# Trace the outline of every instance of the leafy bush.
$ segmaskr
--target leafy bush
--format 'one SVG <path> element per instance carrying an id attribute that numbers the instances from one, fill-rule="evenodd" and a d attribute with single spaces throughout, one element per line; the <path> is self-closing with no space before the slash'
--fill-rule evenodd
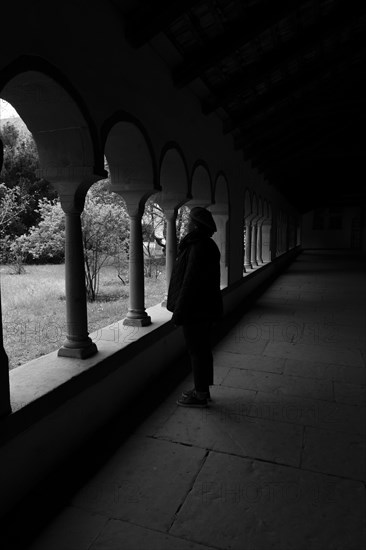
<path id="1" fill-rule="evenodd" d="M 33 226 L 26 235 L 24 234 L 15 239 L 10 248 L 11 252 L 14 256 L 21 254 L 25 263 L 59 263 L 64 262 L 65 224 L 64 213 L 58 200 L 40 199 L 38 206 L 38 212 L 41 220 L 37 226 Z"/>

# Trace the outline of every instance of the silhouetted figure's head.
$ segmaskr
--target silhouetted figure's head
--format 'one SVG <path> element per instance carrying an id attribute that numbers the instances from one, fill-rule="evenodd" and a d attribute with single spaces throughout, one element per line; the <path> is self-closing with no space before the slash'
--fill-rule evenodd
<path id="1" fill-rule="evenodd" d="M 207 233 L 211 236 L 217 231 L 217 228 L 211 212 L 206 209 L 202 207 L 195 207 L 190 210 L 189 220 L 188 231 L 191 231 L 197 228 L 198 229 Z"/>

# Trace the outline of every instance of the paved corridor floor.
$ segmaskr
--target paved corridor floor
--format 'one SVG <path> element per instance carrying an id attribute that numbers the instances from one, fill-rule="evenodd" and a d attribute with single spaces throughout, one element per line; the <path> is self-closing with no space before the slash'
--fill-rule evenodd
<path id="1" fill-rule="evenodd" d="M 215 349 L 215 385 L 212 390 L 213 401 L 208 409 L 187 409 L 175 405 L 181 390 L 191 386 L 190 377 L 170 394 L 158 408 L 112 453 L 99 470 L 70 496 L 68 503 L 29 547 L 33 550 L 271 550 L 362 550 L 365 546 L 365 388 L 366 280 L 362 262 L 356 257 L 310 252 L 302 253 L 284 274 L 280 275 Z"/>

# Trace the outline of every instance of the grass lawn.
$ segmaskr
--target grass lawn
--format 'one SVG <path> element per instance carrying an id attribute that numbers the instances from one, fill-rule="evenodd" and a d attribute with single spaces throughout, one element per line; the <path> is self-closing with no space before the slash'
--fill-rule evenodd
<path id="1" fill-rule="evenodd" d="M 10 369 L 57 349 L 62 345 L 66 335 L 66 315 L 64 281 L 64 265 L 34 265 L 25 267 L 27 273 L 19 275 L 11 274 L 10 269 L 3 265 L 0 269 L 4 344 L 9 360 Z M 120 282 L 113 267 L 104 267 L 101 273 L 100 282 L 100 295 L 95 303 L 88 303 L 88 324 L 90 332 L 109 325 L 125 317 L 127 313 L 129 288 Z M 145 296 L 146 308 L 163 301 L 165 290 L 165 272 L 157 278 L 145 278 Z"/>

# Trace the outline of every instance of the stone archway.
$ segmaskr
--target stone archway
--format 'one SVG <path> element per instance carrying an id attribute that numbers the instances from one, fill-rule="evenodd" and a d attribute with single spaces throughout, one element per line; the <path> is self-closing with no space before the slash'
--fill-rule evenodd
<path id="1" fill-rule="evenodd" d="M 174 143 L 164 151 L 160 167 L 160 183 L 162 190 L 156 197 L 156 201 L 164 211 L 166 219 L 166 296 L 167 296 L 171 275 L 177 252 L 177 239 L 176 222 L 178 209 L 189 199 L 189 179 L 186 164 L 183 155 Z M 166 297 L 165 298 L 162 305 L 166 305 Z"/>
<path id="2" fill-rule="evenodd" d="M 191 208 L 197 206 L 207 207 L 213 203 L 213 196 L 211 180 L 210 174 L 207 167 L 203 163 L 199 162 L 194 167 L 191 179 L 191 191 L 190 193 L 192 198 L 189 200 L 188 205 Z"/>
<path id="3" fill-rule="evenodd" d="M 246 189 L 244 196 L 244 230 L 243 235 L 244 261 L 243 272 L 246 273 L 252 269 L 251 258 L 251 229 L 252 207 L 252 198 L 249 189 Z"/>
<path id="4" fill-rule="evenodd" d="M 125 200 L 130 220 L 129 277 L 129 306 L 127 316 L 123 321 L 125 325 L 144 326 L 151 324 L 151 319 L 147 314 L 145 309 L 144 276 L 144 262 L 141 219 L 143 214 L 145 202 L 149 196 L 160 189 L 157 181 L 155 160 L 147 133 L 139 122 L 121 113 L 109 121 L 104 125 L 105 145 L 105 152 L 110 172 L 111 190 L 122 196 Z"/>
<path id="5" fill-rule="evenodd" d="M 65 215 L 65 275 L 67 336 L 63 346 L 59 350 L 59 355 L 70 357 L 85 358 L 96 353 L 97 349 L 88 334 L 83 251 L 80 216 L 83 210 L 86 193 L 92 184 L 105 175 L 102 160 L 94 126 L 80 97 L 73 90 L 70 84 L 48 64 L 38 59 L 22 58 L 22 63 L 16 62 L 9 69 L 10 78 L 2 87 L 0 95 L 14 107 L 26 124 L 33 136 L 38 150 L 40 166 L 38 175 L 51 183 L 58 192 Z"/>

